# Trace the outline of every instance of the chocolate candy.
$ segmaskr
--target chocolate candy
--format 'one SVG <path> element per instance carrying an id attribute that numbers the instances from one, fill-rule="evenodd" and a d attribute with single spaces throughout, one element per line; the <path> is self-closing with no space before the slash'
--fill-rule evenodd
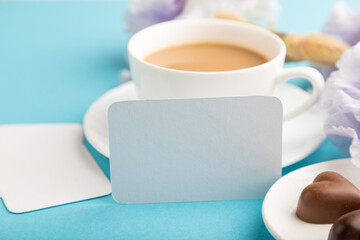
<path id="1" fill-rule="evenodd" d="M 333 225 L 330 231 L 329 235 L 328 240 L 356 240 L 360 239 L 360 210 L 355 210 L 340 217 Z"/>
<path id="2" fill-rule="evenodd" d="M 333 223 L 341 216 L 349 212 L 360 209 L 360 190 L 349 181 L 338 173 L 328 171 L 320 174 L 316 177 L 313 183 L 309 185 L 303 190 L 299 199 L 296 214 L 300 219 L 308 223 L 323 224 L 328 224 Z"/>

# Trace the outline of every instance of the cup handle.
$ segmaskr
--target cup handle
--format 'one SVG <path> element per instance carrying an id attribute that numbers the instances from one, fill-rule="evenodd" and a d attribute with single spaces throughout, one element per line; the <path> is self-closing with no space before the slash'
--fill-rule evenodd
<path id="1" fill-rule="evenodd" d="M 298 107 L 290 111 L 283 116 L 283 120 L 285 121 L 299 115 L 304 112 L 316 103 L 324 86 L 324 79 L 321 73 L 315 69 L 310 67 L 296 67 L 292 68 L 283 69 L 276 77 L 276 85 L 283 83 L 292 78 L 304 78 L 308 80 L 312 84 L 313 88 L 312 94 L 310 98 Z"/>

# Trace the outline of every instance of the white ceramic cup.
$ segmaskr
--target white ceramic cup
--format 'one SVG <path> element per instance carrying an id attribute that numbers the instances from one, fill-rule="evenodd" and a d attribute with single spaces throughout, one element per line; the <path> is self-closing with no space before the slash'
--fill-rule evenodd
<path id="1" fill-rule="evenodd" d="M 291 110 L 284 115 L 284 121 L 304 112 L 316 102 L 324 85 L 324 79 L 318 71 L 309 67 L 299 67 L 283 69 L 286 52 L 285 44 L 277 35 L 265 29 L 250 24 L 237 22 L 229 20 L 209 19 L 191 19 L 189 20 L 175 20 L 154 25 L 140 31 L 131 38 L 128 45 L 128 50 L 131 73 L 139 95 L 140 99 L 200 98 L 211 97 L 252 96 L 256 95 L 267 96 L 272 96 L 277 85 L 283 83 L 292 78 L 305 78 L 312 84 L 313 88 L 311 97 L 297 108 Z M 172 46 L 198 42 L 219 42 L 239 45 L 254 50 L 263 54 L 270 60 L 263 64 L 249 68 L 237 70 L 218 72 L 200 72 L 176 70 L 157 66 L 144 61 L 145 57 L 156 51 Z"/>

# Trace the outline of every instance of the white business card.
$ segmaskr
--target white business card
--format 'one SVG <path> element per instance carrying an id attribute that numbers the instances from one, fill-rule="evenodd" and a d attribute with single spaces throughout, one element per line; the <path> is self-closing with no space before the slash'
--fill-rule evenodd
<path id="1" fill-rule="evenodd" d="M 262 199 L 270 187 L 281 175 L 282 117 L 282 106 L 280 101 L 274 97 L 252 96 L 254 97 L 242 97 L 191 99 L 153 100 L 124 101 L 115 103 L 110 107 L 108 117 L 109 122 L 110 162 L 113 198 L 120 203 L 146 203 L 225 200 L 252 199 Z"/>

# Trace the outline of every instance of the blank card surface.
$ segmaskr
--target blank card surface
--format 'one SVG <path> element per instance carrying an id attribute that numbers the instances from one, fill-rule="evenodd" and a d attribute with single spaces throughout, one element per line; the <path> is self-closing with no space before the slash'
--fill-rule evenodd
<path id="1" fill-rule="evenodd" d="M 106 195 L 111 192 L 111 186 L 109 181 L 92 157 L 83 144 L 83 137 L 81 124 L 32 124 L 30 125 L 9 125 L 0 127 L 0 194 L 9 212 L 20 213 L 60 205 Z"/>
<path id="2" fill-rule="evenodd" d="M 118 102 L 113 104 L 109 110 L 110 163 L 113 195 L 114 199 L 121 203 L 144 203 L 223 200 L 254 199 L 262 199 L 270 187 L 281 175 L 282 106 L 279 100 L 273 97 L 231 97 L 227 98 L 156 100 L 145 100 Z"/>

